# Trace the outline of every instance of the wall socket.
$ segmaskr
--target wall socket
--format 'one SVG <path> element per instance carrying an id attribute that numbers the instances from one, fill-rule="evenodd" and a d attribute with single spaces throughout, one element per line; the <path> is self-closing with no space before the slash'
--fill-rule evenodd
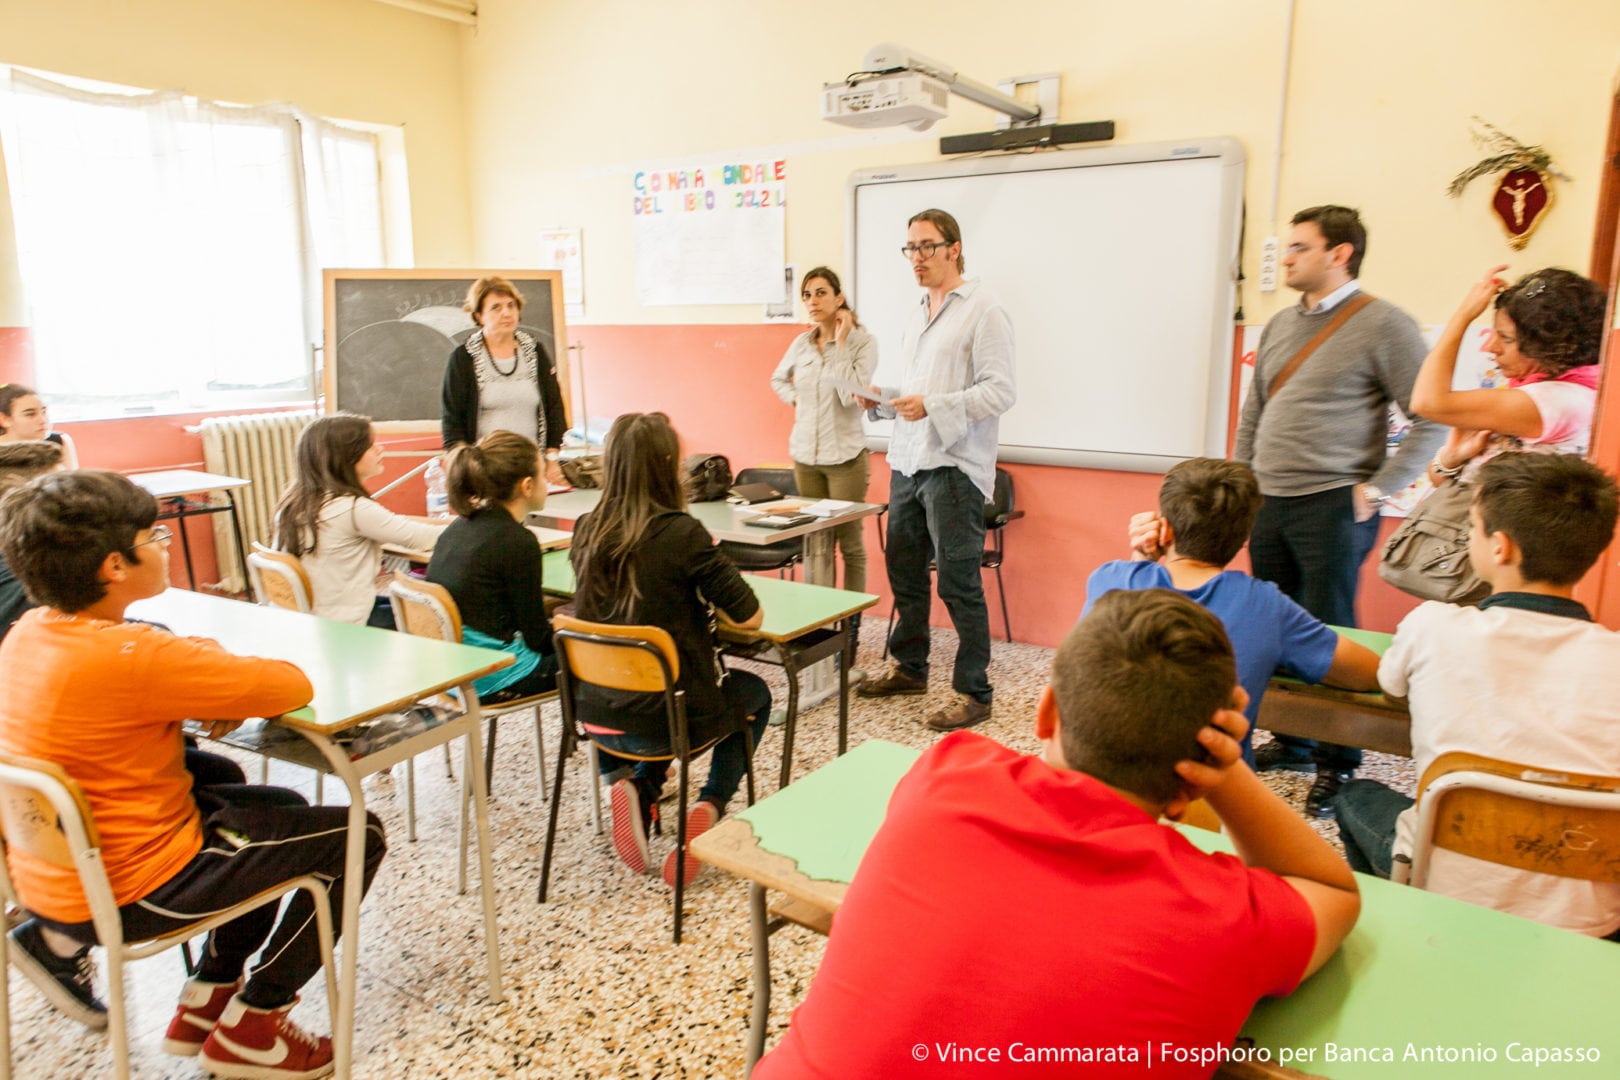
<path id="1" fill-rule="evenodd" d="M 1277 279 L 1279 256 L 1279 239 L 1274 236 L 1268 236 L 1262 240 L 1260 268 L 1258 282 L 1259 290 L 1264 293 L 1274 292 L 1277 287 Z"/>

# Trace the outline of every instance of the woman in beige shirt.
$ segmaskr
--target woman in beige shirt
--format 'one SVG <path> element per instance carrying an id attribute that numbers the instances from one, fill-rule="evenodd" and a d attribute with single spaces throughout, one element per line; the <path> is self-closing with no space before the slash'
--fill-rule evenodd
<path id="1" fill-rule="evenodd" d="M 861 418 L 862 409 L 844 386 L 869 386 L 877 363 L 876 341 L 860 324 L 842 293 L 838 276 L 826 267 L 816 267 L 803 276 L 800 296 L 813 327 L 793 341 L 771 378 L 772 387 L 781 399 L 795 408 L 795 421 L 789 444 L 800 496 L 864 501 L 869 479 L 869 460 Z M 833 537 L 844 559 L 844 588 L 855 591 L 865 590 L 866 558 L 860 521 L 835 528 Z"/>

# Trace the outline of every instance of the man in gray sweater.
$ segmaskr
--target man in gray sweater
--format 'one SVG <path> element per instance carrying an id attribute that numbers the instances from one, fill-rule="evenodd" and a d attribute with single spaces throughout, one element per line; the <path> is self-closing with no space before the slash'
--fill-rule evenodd
<path id="1" fill-rule="evenodd" d="M 1282 371 L 1359 291 L 1358 273 L 1366 248 L 1366 232 L 1355 209 L 1329 205 L 1304 209 L 1295 215 L 1284 259 L 1287 286 L 1301 293 L 1301 302 L 1274 315 L 1263 332 L 1256 357 L 1254 379 L 1242 413 L 1233 457 L 1254 467 L 1265 499 L 1249 539 L 1253 576 L 1271 581 L 1322 621 L 1339 626 L 1356 626 L 1354 603 L 1361 564 L 1377 542 L 1379 505 L 1415 479 L 1445 438 L 1445 428 L 1417 417 L 1394 455 L 1386 454 L 1389 405 L 1396 404 L 1408 415 L 1411 389 L 1427 350 L 1414 319 L 1389 302 L 1373 298 L 1313 351 L 1279 390 L 1273 387 Z M 1257 754 L 1257 768 L 1317 769 L 1306 810 L 1314 816 L 1332 817 L 1334 796 L 1360 764 L 1361 750 L 1282 736 Z"/>

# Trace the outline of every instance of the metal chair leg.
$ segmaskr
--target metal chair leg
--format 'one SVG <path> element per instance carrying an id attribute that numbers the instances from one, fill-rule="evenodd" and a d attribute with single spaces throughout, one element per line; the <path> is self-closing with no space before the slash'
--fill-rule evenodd
<path id="1" fill-rule="evenodd" d="M 602 808 L 600 774 L 598 750 L 594 742 L 588 742 L 586 747 L 588 768 L 592 794 L 592 802 L 591 811 L 594 834 L 600 836 L 604 831 Z M 560 759 L 557 768 L 562 768 Z"/>
<path id="2" fill-rule="evenodd" d="M 1010 643 L 1012 639 L 1010 628 L 1010 621 L 1001 568 L 999 564 L 995 568 L 999 596 L 1004 619 L 1005 640 Z"/>
<path id="3" fill-rule="evenodd" d="M 405 762 L 405 772 L 404 777 L 407 806 L 407 838 L 409 842 L 416 842 L 416 811 L 415 801 L 416 787 L 414 775 L 414 758 L 407 758 Z"/>
<path id="4" fill-rule="evenodd" d="M 545 903 L 547 896 L 551 864 L 561 801 L 565 766 L 572 748 L 568 721 L 565 717 L 559 744 L 543 857 L 541 876 L 538 889 L 538 902 Z M 595 762 L 594 744 L 586 743 L 590 751 L 588 758 L 594 771 Z"/>
<path id="5" fill-rule="evenodd" d="M 534 708 L 534 729 L 538 792 L 544 804 L 549 797 L 545 780 L 545 754 L 543 742 L 542 705 L 537 704 Z"/>

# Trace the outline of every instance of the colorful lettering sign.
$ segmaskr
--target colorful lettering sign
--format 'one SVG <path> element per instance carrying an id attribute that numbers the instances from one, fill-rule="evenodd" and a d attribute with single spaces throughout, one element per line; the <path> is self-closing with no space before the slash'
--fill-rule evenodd
<path id="1" fill-rule="evenodd" d="M 627 198 L 635 221 L 638 299 L 643 305 L 780 303 L 784 298 L 786 161 L 779 159 L 760 162 L 719 162 L 634 171 Z"/>

